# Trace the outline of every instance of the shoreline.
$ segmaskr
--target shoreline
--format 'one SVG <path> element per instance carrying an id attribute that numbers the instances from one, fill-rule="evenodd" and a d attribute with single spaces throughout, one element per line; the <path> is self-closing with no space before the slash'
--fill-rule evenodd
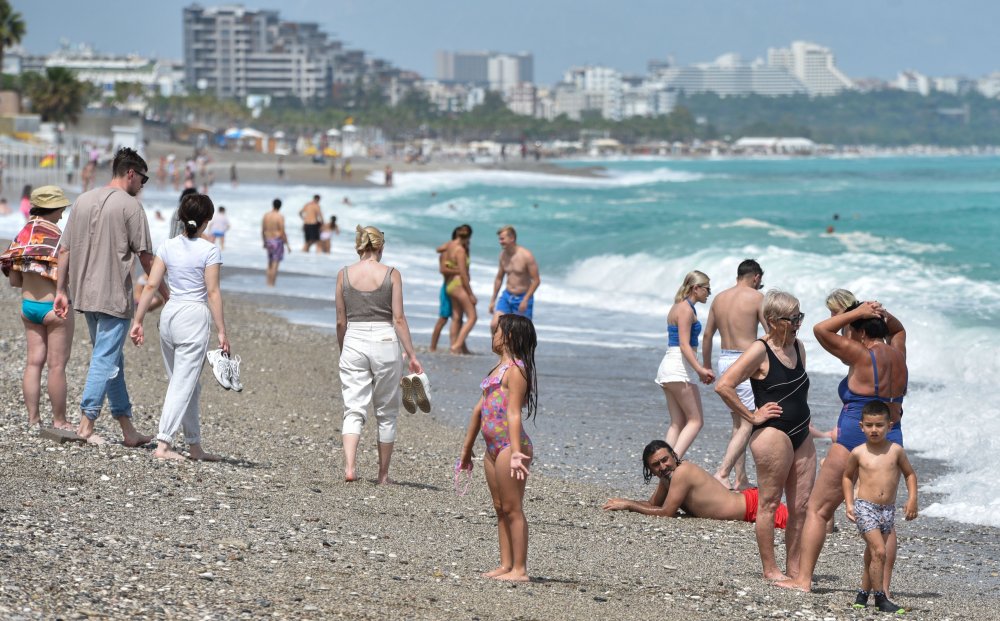
<path id="1" fill-rule="evenodd" d="M 864 546 L 854 530 L 843 527 L 829 538 L 817 571 L 817 592 L 808 596 L 772 588 L 761 579 L 752 527 L 745 523 L 655 518 L 600 510 L 608 492 L 604 487 L 548 475 L 543 463 L 529 480 L 524 505 L 531 529 L 528 567 L 535 581 L 515 586 L 477 577 L 496 562 L 496 531 L 481 466 L 477 463 L 469 495 L 459 498 L 452 490 L 452 469 L 463 431 L 439 421 L 441 412 L 470 408 L 481 373 L 493 357 L 421 353 L 433 373 L 434 415 L 402 413 L 392 470 L 397 486 L 375 487 L 374 425 L 366 425 L 359 451 L 360 484 L 343 484 L 339 430 L 341 410 L 335 338 L 321 331 L 279 320 L 259 296 L 226 293 L 226 317 L 235 352 L 243 356 L 244 393 L 223 392 L 207 369 L 201 376 L 204 448 L 230 456 L 226 463 L 159 463 L 149 450 L 53 444 L 26 430 L 18 377 L 23 364 L 23 329 L 15 314 L 16 291 L 6 287 L 0 295 L 9 309 L 0 320 L 0 348 L 11 354 L 2 362 L 4 416 L 0 444 L 7 487 L 0 503 L 0 617 L 29 619 L 62 616 L 245 618 L 323 618 L 339 614 L 354 618 L 512 618 L 574 619 L 599 615 L 632 618 L 679 610 L 684 619 L 767 618 L 793 615 L 808 619 L 858 618 L 850 608 Z M 1000 612 L 997 580 L 1000 552 L 996 530 L 922 518 L 901 527 L 894 596 L 912 618 L 996 618 Z M 154 333 L 143 348 L 126 345 L 126 370 L 139 430 L 153 432 L 167 382 Z M 545 398 L 538 428 L 557 420 L 559 392 L 574 388 L 564 375 L 566 352 L 545 353 Z M 74 421 L 90 348 L 79 320 L 68 372 L 70 416 Z M 114 426 L 105 411 L 97 428 L 115 440 Z M 630 480 L 641 480 L 636 467 L 630 467 Z M 43 397 L 43 421 L 50 417 Z"/>

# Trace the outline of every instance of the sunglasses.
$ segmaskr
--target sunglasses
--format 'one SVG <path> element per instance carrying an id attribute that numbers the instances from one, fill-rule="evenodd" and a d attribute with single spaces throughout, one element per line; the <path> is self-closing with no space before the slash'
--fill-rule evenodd
<path id="1" fill-rule="evenodd" d="M 778 319 L 786 321 L 793 324 L 800 324 L 803 322 L 805 315 L 804 313 L 800 313 L 790 317 L 779 317 Z"/>
<path id="2" fill-rule="evenodd" d="M 141 177 L 141 185 L 143 186 L 148 182 L 149 178 L 149 176 L 145 174 L 134 169 L 132 169 L 133 172 L 140 177 Z"/>

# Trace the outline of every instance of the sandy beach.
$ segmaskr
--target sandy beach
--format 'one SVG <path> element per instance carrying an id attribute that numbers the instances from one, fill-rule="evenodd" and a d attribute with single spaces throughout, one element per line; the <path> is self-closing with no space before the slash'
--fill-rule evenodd
<path id="1" fill-rule="evenodd" d="M 600 510 L 609 493 L 635 494 L 639 468 L 619 486 L 577 480 L 571 467 L 550 468 L 550 441 L 543 442 L 524 502 L 530 526 L 529 584 L 514 586 L 478 577 L 496 563 L 496 528 L 480 464 L 468 495 L 460 497 L 453 490 L 452 469 L 463 431 L 451 421 L 474 403 L 478 380 L 493 358 L 422 354 L 439 396 L 432 416 L 402 412 L 392 471 L 397 486 L 375 487 L 375 438 L 370 425 L 364 432 L 360 454 L 361 483 L 343 483 L 340 447 L 341 406 L 334 336 L 288 323 L 261 308 L 281 309 L 275 299 L 226 296 L 227 323 L 235 349 L 243 358 L 244 393 L 224 392 L 207 370 L 203 374 L 203 440 L 205 448 L 227 455 L 225 463 L 160 463 L 150 449 L 51 443 L 27 428 L 19 384 L 25 342 L 13 289 L 4 288 L 0 335 L 2 362 L 0 445 L 3 490 L 0 507 L 0 617 L 7 619 L 90 618 L 286 618 L 567 619 L 661 615 L 687 619 L 801 618 L 806 619 L 879 618 L 877 613 L 849 608 L 860 573 L 862 541 L 843 520 L 821 556 L 814 595 L 791 593 L 767 585 L 761 578 L 751 524 L 687 519 L 659 519 Z M 895 598 L 917 619 L 996 619 L 1000 614 L 997 530 L 923 517 L 900 527 L 900 555 L 895 574 Z M 127 347 L 126 366 L 138 429 L 153 434 L 167 383 L 152 319 L 144 348 Z M 539 355 L 544 410 L 539 415 L 539 439 L 567 419 L 560 398 L 574 391 L 564 352 Z M 90 349 L 80 320 L 68 373 L 71 417 L 75 419 Z M 709 408 L 700 462 L 721 445 L 719 407 Z M 575 449 L 626 453 L 613 458 L 630 463 L 641 448 L 579 443 Z M 117 427 L 105 412 L 97 430 L 117 440 Z M 606 397 L 606 416 L 619 416 L 613 393 Z M 930 465 L 916 465 L 922 478 Z"/>

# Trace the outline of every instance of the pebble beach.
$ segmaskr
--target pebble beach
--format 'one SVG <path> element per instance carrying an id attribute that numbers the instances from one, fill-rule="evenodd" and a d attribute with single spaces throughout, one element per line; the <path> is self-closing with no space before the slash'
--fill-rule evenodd
<path id="1" fill-rule="evenodd" d="M 827 540 L 811 595 L 773 588 L 762 579 L 751 524 L 690 519 L 666 519 L 600 510 L 608 496 L 624 494 L 601 484 L 576 481 L 567 468 L 554 475 L 533 471 L 524 500 L 530 528 L 529 583 L 516 585 L 480 578 L 497 563 L 495 518 L 479 462 L 468 495 L 456 495 L 451 477 L 464 430 L 433 415 L 402 413 L 391 473 L 396 485 L 375 486 L 376 456 L 373 424 L 365 429 L 359 454 L 360 483 L 343 483 L 340 443 L 341 405 L 334 336 L 284 321 L 247 296 L 226 295 L 226 323 L 236 352 L 242 356 L 243 393 L 224 392 L 206 368 L 202 377 L 202 432 L 204 449 L 227 456 L 223 463 L 158 462 L 149 448 L 127 449 L 106 410 L 97 431 L 113 442 L 102 446 L 52 442 L 27 427 L 20 386 L 24 354 L 24 331 L 16 310 L 17 290 L 3 288 L 0 321 L 0 408 L 0 619 L 259 619 L 560 619 L 633 618 L 665 614 L 678 619 L 863 619 L 883 617 L 872 610 L 854 611 L 850 607 L 860 575 L 863 541 L 845 522 Z M 916 619 L 1000 619 L 1000 540 L 995 529 L 921 517 L 901 527 L 893 597 Z M 154 434 L 167 383 L 152 318 L 145 347 L 126 346 L 126 372 L 138 430 Z M 442 394 L 467 392 L 469 408 L 476 398 L 469 381 L 490 358 L 421 354 Z M 76 421 L 90 350 L 84 322 L 79 319 L 68 373 L 70 419 Z M 558 368 L 540 376 L 541 391 L 559 392 Z M 52 417 L 43 395 L 42 421 Z"/>

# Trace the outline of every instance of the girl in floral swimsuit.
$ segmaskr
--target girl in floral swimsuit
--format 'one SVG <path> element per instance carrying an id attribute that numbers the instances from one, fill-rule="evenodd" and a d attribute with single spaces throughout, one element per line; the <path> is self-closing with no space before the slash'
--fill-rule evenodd
<path id="1" fill-rule="evenodd" d="M 458 466 L 466 471 L 472 468 L 473 446 L 480 430 L 488 450 L 483 461 L 488 484 L 498 518 L 500 565 L 483 576 L 502 580 L 528 581 L 526 565 L 528 541 L 528 527 L 522 507 L 528 468 L 533 455 L 532 443 L 523 428 L 523 421 L 535 415 L 537 388 L 534 361 L 536 337 L 531 320 L 514 314 L 501 315 L 493 340 L 493 351 L 500 356 L 499 362 L 481 383 L 482 395 L 473 411 Z"/>

